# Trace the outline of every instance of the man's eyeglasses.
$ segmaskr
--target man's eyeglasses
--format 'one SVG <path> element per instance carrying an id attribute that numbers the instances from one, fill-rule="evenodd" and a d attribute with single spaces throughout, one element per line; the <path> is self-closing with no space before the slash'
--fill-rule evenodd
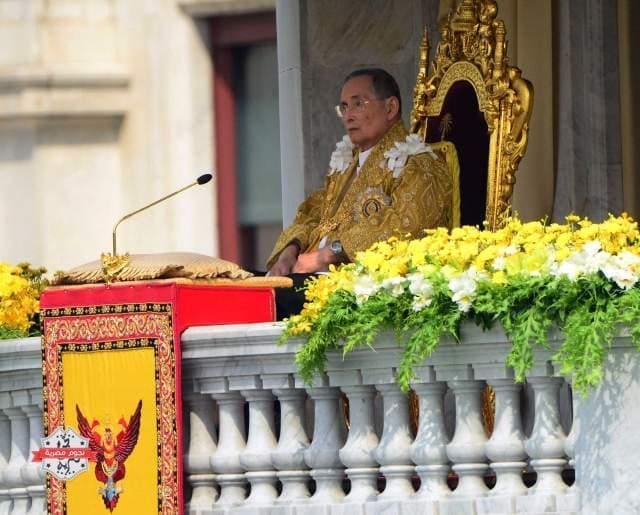
<path id="1" fill-rule="evenodd" d="M 339 104 L 335 106 L 336 113 L 339 118 L 341 118 L 349 111 L 360 113 L 364 111 L 367 107 L 369 103 L 377 101 L 383 101 L 387 99 L 356 99 L 348 103 L 344 102 Z"/>

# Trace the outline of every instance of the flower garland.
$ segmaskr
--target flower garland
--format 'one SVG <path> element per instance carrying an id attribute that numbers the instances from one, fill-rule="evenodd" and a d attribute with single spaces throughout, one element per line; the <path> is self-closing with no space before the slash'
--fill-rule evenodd
<path id="1" fill-rule="evenodd" d="M 396 142 L 393 147 L 384 153 L 386 160 L 386 166 L 389 171 L 393 172 L 393 177 L 396 178 L 400 177 L 409 157 L 413 155 L 417 155 L 423 153 L 429 153 L 434 159 L 438 158 L 431 146 L 425 144 L 417 134 L 409 134 L 404 142 Z"/>
<path id="2" fill-rule="evenodd" d="M 393 147 L 388 150 L 384 153 L 385 160 L 380 164 L 381 168 L 386 168 L 393 173 L 394 178 L 400 177 L 409 157 L 423 153 L 429 153 L 434 159 L 438 159 L 437 155 L 433 150 L 431 146 L 425 144 L 417 134 L 411 134 L 406 137 L 405 142 L 395 142 Z M 353 150 L 355 147 L 348 135 L 344 135 L 341 141 L 337 142 L 336 147 L 331 155 L 329 175 L 346 171 L 353 162 Z"/>
<path id="3" fill-rule="evenodd" d="M 513 369 L 520 382 L 533 365 L 533 344 L 548 347 L 548 331 L 554 323 L 566 337 L 553 356 L 564 374 L 573 375 L 573 387 L 583 392 L 601 382 L 604 360 L 618 324 L 627 324 L 631 329 L 632 342 L 640 349 L 640 235 L 637 223 L 625 214 L 597 224 L 575 216 L 568 216 L 565 224 L 538 222 L 523 223 L 516 218 L 509 219 L 503 228 L 494 232 L 471 227 L 429 230 L 424 238 L 410 241 L 394 239 L 379 243 L 357 255 L 355 261 L 311 282 L 306 292 L 307 301 L 302 312 L 288 319 L 283 339 L 301 335 L 307 340 L 296 356 L 301 373 L 307 380 L 324 369 L 327 350 L 334 349 L 345 353 L 364 345 L 371 346 L 376 335 L 383 330 L 395 330 L 403 348 L 403 356 L 398 368 L 397 382 L 406 390 L 414 376 L 413 368 L 433 352 L 445 334 L 457 336 L 460 322 L 468 318 L 485 327 L 500 322 L 513 344 L 505 363 Z"/>
<path id="4" fill-rule="evenodd" d="M 353 161 L 353 152 L 354 146 L 347 134 L 336 145 L 336 147 L 331 156 L 330 161 L 330 168 L 329 175 L 336 173 L 341 173 L 347 170 Z"/>
<path id="5" fill-rule="evenodd" d="M 0 339 L 9 338 L 17 338 L 35 334 L 38 330 L 36 317 L 39 311 L 39 296 L 42 289 L 47 283 L 42 277 L 46 270 L 42 268 L 32 269 L 26 262 L 15 266 L 0 262 Z"/>

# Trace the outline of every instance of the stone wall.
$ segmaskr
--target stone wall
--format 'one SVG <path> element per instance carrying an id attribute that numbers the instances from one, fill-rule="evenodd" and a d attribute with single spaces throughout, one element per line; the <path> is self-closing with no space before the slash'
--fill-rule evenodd
<path id="1" fill-rule="evenodd" d="M 211 64 L 205 30 L 173 0 L 156 1 L 102 0 L 10 0 L 0 2 L 0 221 L 0 261 L 18 262 L 26 260 L 53 270 L 68 267 L 97 258 L 101 252 L 111 250 L 111 230 L 118 217 L 190 182 L 213 165 L 212 146 Z M 209 185 L 207 190 L 191 191 L 123 225 L 119 230 L 119 250 L 133 252 L 160 252 L 176 249 L 215 253 L 214 192 Z"/>

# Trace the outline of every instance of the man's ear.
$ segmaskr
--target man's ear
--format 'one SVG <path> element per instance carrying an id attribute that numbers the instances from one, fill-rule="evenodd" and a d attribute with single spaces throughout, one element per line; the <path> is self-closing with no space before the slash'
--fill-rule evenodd
<path id="1" fill-rule="evenodd" d="M 397 117 L 399 113 L 399 106 L 400 108 L 398 97 L 392 96 L 387 99 L 386 105 L 387 111 L 387 117 L 389 121 Z"/>

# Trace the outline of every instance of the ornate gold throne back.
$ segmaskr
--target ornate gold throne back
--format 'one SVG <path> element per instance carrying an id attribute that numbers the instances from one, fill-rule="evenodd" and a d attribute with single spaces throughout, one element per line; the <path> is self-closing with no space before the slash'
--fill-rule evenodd
<path id="1" fill-rule="evenodd" d="M 526 150 L 529 121 L 533 104 L 533 88 L 530 82 L 522 78 L 520 69 L 508 65 L 505 22 L 497 18 L 497 5 L 495 0 L 462 0 L 457 7 L 439 21 L 440 38 L 431 67 L 431 73 L 427 74 L 429 46 L 426 30 L 421 44 L 419 69 L 415 87 L 411 117 L 411 130 L 445 154 L 456 181 L 455 153 L 459 163 L 459 184 L 454 186 L 454 220 L 464 225 L 481 225 L 486 220 L 488 228 L 495 229 L 510 211 L 510 203 L 517 167 Z M 457 192 L 460 212 L 455 214 Z"/>

